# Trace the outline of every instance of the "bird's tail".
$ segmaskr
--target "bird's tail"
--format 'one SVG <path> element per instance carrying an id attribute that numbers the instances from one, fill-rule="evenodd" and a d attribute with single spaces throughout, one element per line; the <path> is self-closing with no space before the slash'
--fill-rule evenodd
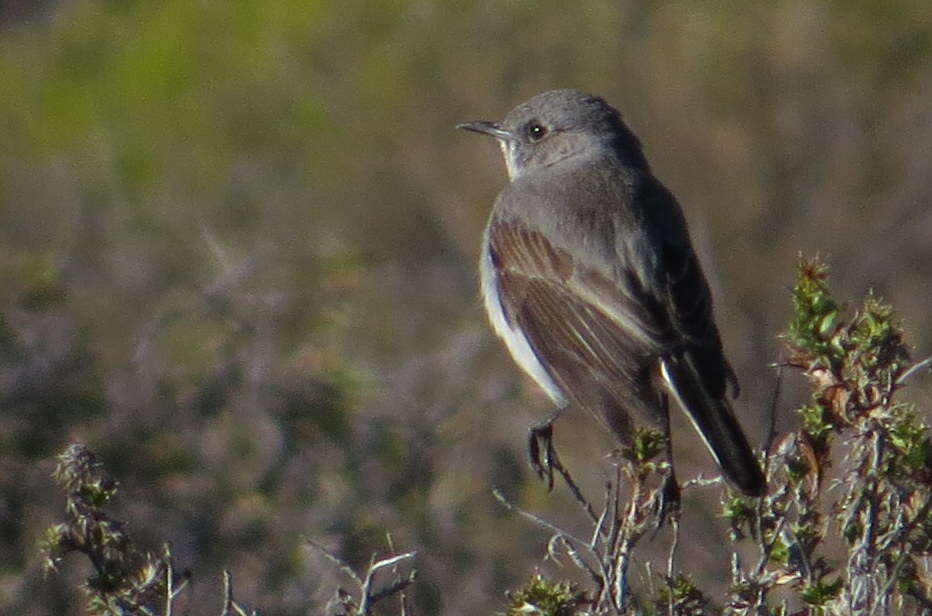
<path id="1" fill-rule="evenodd" d="M 748 496 L 762 496 L 766 489 L 766 483 L 757 460 L 727 400 L 711 396 L 704 385 L 692 359 L 687 356 L 666 357 L 661 364 L 663 377 L 667 382 L 674 397 L 702 438 L 727 480 Z"/>

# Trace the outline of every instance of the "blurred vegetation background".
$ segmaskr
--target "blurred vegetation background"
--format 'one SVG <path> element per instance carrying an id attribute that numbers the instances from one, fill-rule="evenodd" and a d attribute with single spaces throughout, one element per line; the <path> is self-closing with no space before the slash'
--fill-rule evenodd
<path id="1" fill-rule="evenodd" d="M 550 411 L 549 404 L 512 364 L 483 321 L 475 272 L 479 235 L 505 173 L 496 145 L 452 129 L 458 121 L 501 118 L 512 106 L 543 90 L 568 86 L 599 93 L 619 108 L 642 139 L 657 175 L 680 197 L 716 295 L 718 322 L 744 390 L 738 406 L 754 443 L 763 440 L 781 333 L 789 316 L 796 253 L 826 255 L 838 297 L 860 296 L 872 286 L 898 309 L 921 356 L 932 347 L 932 5 L 924 0 L 785 0 L 740 7 L 718 2 L 591 1 L 583 4 L 484 1 L 136 2 L 0 2 L 0 520 L 0 613 L 79 614 L 83 562 L 59 578 L 42 579 L 36 545 L 45 526 L 60 518 L 63 500 L 50 479 L 52 456 L 76 439 L 88 444 L 122 483 L 118 513 L 139 543 L 171 542 L 179 567 L 193 570 L 196 613 L 219 608 L 221 569 L 233 571 L 238 599 L 270 615 L 312 613 L 333 593 L 337 573 L 300 539 L 309 535 L 361 567 L 391 532 L 398 549 L 420 551 L 415 599 L 423 614 L 491 614 L 537 565 L 561 575 L 559 565 L 544 560 L 546 536 L 498 507 L 489 490 L 498 486 L 519 504 L 571 525 L 576 512 L 566 494 L 548 494 L 524 462 L 526 428 Z M 686 496 L 682 560 L 702 584 L 728 579 L 724 528 L 711 490 Z M 594 495 L 607 471 L 601 457 L 612 445 L 588 418 L 567 416 L 557 425 L 557 446 Z M 696 439 L 679 430 L 681 477 L 714 470 Z M 779 405 L 778 426 L 794 425 L 791 393 Z"/>

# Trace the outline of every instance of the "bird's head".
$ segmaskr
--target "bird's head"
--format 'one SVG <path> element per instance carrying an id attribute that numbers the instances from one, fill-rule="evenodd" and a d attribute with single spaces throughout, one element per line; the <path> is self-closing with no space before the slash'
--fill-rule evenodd
<path id="1" fill-rule="evenodd" d="M 540 94 L 513 109 L 501 122 L 478 121 L 459 124 L 459 128 L 493 136 L 497 139 L 503 151 L 509 177 L 513 180 L 530 171 L 551 166 L 569 158 L 609 148 L 622 155 L 627 164 L 645 164 L 639 141 L 623 123 L 617 110 L 598 97 L 574 90 L 555 90 Z"/>

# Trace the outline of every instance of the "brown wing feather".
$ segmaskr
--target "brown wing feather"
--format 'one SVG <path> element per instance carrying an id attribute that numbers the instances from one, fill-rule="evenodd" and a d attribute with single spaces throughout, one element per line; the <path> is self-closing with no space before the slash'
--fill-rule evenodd
<path id="1" fill-rule="evenodd" d="M 631 283 L 622 286 L 581 265 L 563 250 L 557 248 L 541 234 L 511 222 L 498 220 L 493 222 L 489 235 L 489 249 L 498 273 L 499 294 L 506 318 L 522 330 L 551 377 L 569 398 L 597 415 L 625 438 L 630 432 L 628 412 L 633 411 L 655 422 L 664 421 L 657 406 L 656 384 L 653 375 L 658 367 L 655 346 L 644 339 L 646 335 L 656 335 L 664 329 L 656 320 L 642 291 Z"/>

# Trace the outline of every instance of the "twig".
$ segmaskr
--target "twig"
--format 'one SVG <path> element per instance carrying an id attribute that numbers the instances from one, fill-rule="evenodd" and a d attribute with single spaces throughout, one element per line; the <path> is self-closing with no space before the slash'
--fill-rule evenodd
<path id="1" fill-rule="evenodd" d="M 568 541 L 564 535 L 554 535 L 551 541 L 556 540 L 560 541 L 570 558 L 577 567 L 587 572 L 590 576 L 594 583 L 601 587 L 603 583 L 604 570 L 601 574 L 588 564 L 577 549 Z"/>
<path id="2" fill-rule="evenodd" d="M 414 582 L 416 576 L 416 572 L 412 570 L 407 578 L 397 580 L 391 584 L 372 594 L 367 599 L 367 603 L 373 605 L 379 601 L 396 593 L 403 590 L 409 586 Z"/>
<path id="3" fill-rule="evenodd" d="M 564 467 L 555 450 L 554 449 L 550 464 L 551 468 L 556 470 L 563 478 L 577 502 L 583 507 L 592 522 L 598 522 L 598 517 L 588 500 L 584 497 L 581 490 L 570 474 L 568 470 Z"/>
<path id="4" fill-rule="evenodd" d="M 233 601 L 232 596 L 232 581 L 230 572 L 227 570 L 223 570 L 223 595 L 224 599 L 223 604 L 223 609 L 220 616 L 227 616 L 230 612 Z"/>
<path id="5" fill-rule="evenodd" d="M 164 616 L 171 616 L 172 612 L 173 600 L 175 593 L 173 589 L 173 569 L 169 549 L 166 543 L 163 547 L 163 561 L 165 564 L 165 569 L 164 573 L 165 579 L 165 597 Z"/>
<path id="6" fill-rule="evenodd" d="M 927 369 L 932 372 L 932 355 L 923 360 L 914 364 L 896 380 L 896 384 L 900 385 L 904 384 L 918 373 Z"/>
<path id="7" fill-rule="evenodd" d="M 901 530 L 896 534 L 905 542 L 908 538 L 910 533 L 915 529 L 917 525 L 925 521 L 930 509 L 932 506 L 932 496 L 928 496 L 924 503 L 911 522 L 902 525 Z M 900 570 L 907 559 L 911 554 L 909 550 L 903 549 L 901 554 L 887 580 L 878 596 L 882 599 L 889 594 L 898 578 Z M 926 609 L 930 607 L 928 600 L 918 596 L 918 598 L 910 593 L 918 601 L 923 604 Z M 873 615 L 880 603 L 879 601 L 872 608 L 869 616 Z"/>
<path id="8" fill-rule="evenodd" d="M 407 616 L 407 596 L 403 591 L 405 587 L 413 582 L 415 577 L 416 571 L 412 569 L 408 576 L 407 581 L 404 587 L 394 589 L 390 594 L 399 593 L 400 616 Z M 395 547 L 393 538 L 390 532 L 386 532 L 386 542 L 391 552 L 395 552 Z M 392 569 L 396 584 L 403 582 L 399 575 L 397 563 Z"/>
<path id="9" fill-rule="evenodd" d="M 416 552 L 412 551 L 385 559 L 370 565 L 361 592 L 362 597 L 358 614 L 362 616 L 369 614 L 372 605 L 383 599 L 396 593 L 408 587 L 415 579 L 416 571 L 412 570 L 406 578 L 398 580 L 376 592 L 371 594 L 369 590 L 376 570 L 386 567 L 393 566 L 402 561 L 416 556 Z"/>
<path id="10" fill-rule="evenodd" d="M 671 587 L 668 593 L 668 610 L 670 616 L 674 616 L 674 593 L 672 587 L 674 583 L 676 554 L 678 546 L 679 536 L 679 522 L 676 515 L 671 518 L 671 525 L 673 530 L 670 549 L 667 566 L 667 573 L 668 583 Z"/>
<path id="11" fill-rule="evenodd" d="M 365 616 L 369 614 L 372 605 L 381 599 L 392 594 L 398 590 L 407 587 L 413 580 L 413 571 L 408 579 L 400 581 L 374 594 L 370 593 L 370 590 L 375 573 L 382 568 L 392 566 L 403 560 L 415 557 L 416 553 L 414 551 L 386 558 L 379 561 L 370 561 L 365 578 L 360 587 L 360 606 L 357 612 L 358 616 Z M 390 590 L 395 586 L 395 590 Z"/>
<path id="12" fill-rule="evenodd" d="M 767 466 L 770 458 L 769 453 L 777 434 L 776 427 L 776 412 L 782 390 L 783 371 L 785 364 L 780 363 L 775 365 L 777 372 L 777 376 L 773 392 L 767 414 L 768 420 L 768 432 L 764 442 L 763 450 L 765 454 L 764 458 L 765 464 L 764 472 L 766 477 Z"/>
<path id="13" fill-rule="evenodd" d="M 249 616 L 245 610 L 233 600 L 232 581 L 232 576 L 228 570 L 223 570 L 223 588 L 224 604 L 221 616 L 228 616 L 232 614 L 236 616 Z M 252 615 L 255 616 L 255 611 Z"/>
<path id="14" fill-rule="evenodd" d="M 762 552 L 761 557 L 755 569 L 754 578 L 759 578 L 763 573 L 767 563 L 768 563 L 773 549 L 780 537 L 786 517 L 782 515 L 778 520 L 773 532 L 773 539 L 768 542 L 765 540 L 759 520 L 761 516 L 758 516 L 757 531 Z"/>
<path id="15" fill-rule="evenodd" d="M 590 548 L 594 549 L 600 536 L 602 536 L 602 531 L 604 527 L 605 521 L 608 515 L 610 507 L 611 491 L 611 485 L 610 483 L 605 486 L 605 497 L 601 514 L 593 527 L 593 532 L 590 541 Z"/>
<path id="16" fill-rule="evenodd" d="M 781 529 L 780 535 L 787 548 L 788 556 L 787 555 L 788 563 L 795 567 L 799 574 L 807 584 L 811 584 L 813 580 L 813 568 L 807 555 L 802 547 L 797 535 L 792 529 L 784 525 Z"/>
<path id="17" fill-rule="evenodd" d="M 705 487 L 723 484 L 723 480 L 721 476 L 711 477 L 704 477 L 701 473 L 695 477 L 684 482 L 680 486 L 681 491 L 682 491 L 696 487 Z"/>
<path id="18" fill-rule="evenodd" d="M 623 612 L 628 593 L 627 574 L 630 561 L 630 553 L 640 533 L 637 528 L 637 518 L 643 487 L 640 480 L 635 480 L 633 486 L 625 520 L 619 527 L 625 532 L 620 532 L 618 536 L 621 540 L 620 544 L 613 544 L 611 553 L 617 555 L 614 561 L 614 580 L 613 587 L 615 591 L 615 607 L 619 612 Z"/>
<path id="19" fill-rule="evenodd" d="M 893 585 L 897 580 L 900 571 L 903 565 L 909 556 L 909 552 L 904 550 L 901 554 L 889 575 L 887 580 L 884 585 L 879 594 L 877 600 L 872 606 L 868 616 L 873 616 L 881 604 L 885 602 L 885 599 L 892 589 Z"/>
<path id="20" fill-rule="evenodd" d="M 305 537 L 305 542 L 319 551 L 329 560 L 335 564 L 359 586 L 361 587 L 363 582 L 348 563 L 309 537 Z"/>
<path id="21" fill-rule="evenodd" d="M 377 561 L 373 555 L 366 570 L 366 576 L 362 578 L 342 559 L 312 539 L 305 536 L 306 543 L 319 551 L 329 560 L 335 564 L 348 576 L 353 580 L 360 589 L 359 607 L 356 612 L 357 616 L 367 616 L 371 610 L 371 606 L 380 600 L 392 595 L 406 588 L 415 580 L 416 572 L 412 570 L 406 578 L 396 580 L 391 584 L 373 593 L 371 589 L 374 577 L 377 571 L 387 567 L 394 567 L 401 561 L 413 558 L 418 554 L 413 551 L 387 557 Z M 393 544 L 389 536 L 389 545 Z"/>
<path id="22" fill-rule="evenodd" d="M 497 489 L 493 489 L 492 493 L 499 502 L 508 509 L 517 513 L 526 519 L 554 533 L 564 537 L 584 548 L 590 549 L 589 544 L 585 541 L 572 534 L 565 531 L 554 524 L 536 515 L 526 511 L 518 507 L 512 503 Z"/>

